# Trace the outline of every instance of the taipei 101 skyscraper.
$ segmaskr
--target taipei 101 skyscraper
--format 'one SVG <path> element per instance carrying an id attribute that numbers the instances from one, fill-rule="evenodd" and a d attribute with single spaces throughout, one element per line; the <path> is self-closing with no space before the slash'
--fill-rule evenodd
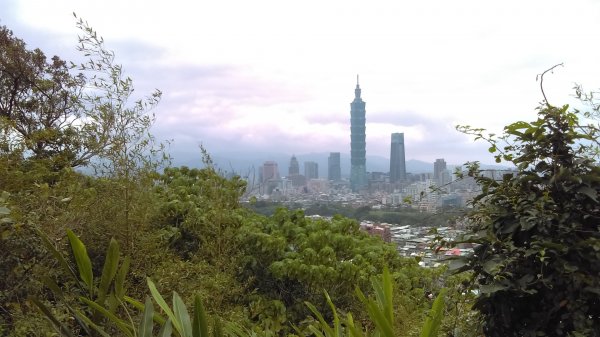
<path id="1" fill-rule="evenodd" d="M 357 83 L 355 91 L 355 97 L 351 105 L 351 161 L 351 170 L 350 183 L 352 191 L 356 192 L 359 191 L 367 186 L 366 167 L 366 125 L 366 120 L 365 116 L 366 112 L 365 108 L 366 104 L 361 97 L 361 92 L 357 74 Z"/>

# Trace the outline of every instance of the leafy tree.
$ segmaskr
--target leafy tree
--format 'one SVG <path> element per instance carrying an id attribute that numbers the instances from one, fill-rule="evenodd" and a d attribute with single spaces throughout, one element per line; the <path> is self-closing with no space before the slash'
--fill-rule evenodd
<path id="1" fill-rule="evenodd" d="M 87 89 L 81 98 L 86 114 L 86 120 L 91 120 L 82 131 L 90 134 L 99 141 L 98 152 L 92 163 L 96 173 L 102 176 L 110 178 L 110 189 L 115 194 L 105 196 L 121 202 L 113 204 L 120 206 L 113 210 L 115 226 L 114 230 L 121 228 L 124 230 L 125 247 L 133 251 L 134 245 L 133 233 L 143 229 L 141 221 L 149 218 L 140 219 L 135 216 L 150 212 L 152 203 L 148 200 L 156 171 L 169 163 L 170 158 L 164 153 L 165 145 L 156 142 L 149 130 L 155 119 L 151 111 L 160 101 L 162 93 L 157 89 L 148 96 L 133 100 L 133 80 L 125 75 L 121 65 L 116 64 L 114 52 L 106 48 L 103 40 L 87 22 L 79 18 L 76 25 L 83 33 L 79 38 L 78 51 L 89 57 L 88 61 L 73 67 L 85 74 Z M 141 204 L 147 207 L 140 209 Z"/>
<path id="2" fill-rule="evenodd" d="M 0 29 L 0 109 L 0 124 L 3 134 L 0 152 L 4 154 L 15 151 L 22 155 L 29 151 L 32 158 L 51 161 L 50 166 L 57 169 L 67 166 L 79 166 L 84 164 L 94 155 L 97 142 L 84 136 L 85 125 L 77 124 L 84 116 L 84 110 L 80 100 L 85 81 L 82 75 L 72 75 L 69 67 L 65 61 L 55 56 L 49 61 L 40 49 L 27 50 L 24 42 L 14 36 L 10 30 L 3 26 Z"/>
<path id="3" fill-rule="evenodd" d="M 248 212 L 239 205 L 239 199 L 245 190 L 245 182 L 238 177 L 227 179 L 219 175 L 213 167 L 209 166 L 202 169 L 192 169 L 184 166 L 179 168 L 166 168 L 163 173 L 156 182 L 155 194 L 160 202 L 159 210 L 153 221 L 157 225 L 165 230 L 165 236 L 179 255 L 187 260 L 197 253 L 212 263 L 225 263 L 234 256 L 237 249 L 232 243 L 238 230 L 242 223 L 243 217 Z"/>
<path id="4" fill-rule="evenodd" d="M 88 61 L 77 66 L 55 55 L 50 61 L 40 49 L 28 50 L 25 43 L 4 26 L 0 27 L 0 125 L 2 132 L 0 153 L 4 155 L 15 152 L 29 158 L 50 161 L 49 166 L 56 170 L 66 167 L 86 166 L 93 158 L 100 157 L 117 167 L 126 168 L 116 157 L 139 161 L 153 138 L 147 133 L 154 117 L 146 112 L 158 103 L 162 92 L 157 90 L 145 99 L 139 99 L 129 107 L 128 102 L 133 92 L 132 79 L 123 75 L 121 66 L 114 63 L 114 53 L 104 47 L 103 40 L 87 23 L 80 19 L 77 24 L 84 34 L 79 38 L 78 50 L 88 57 Z"/>
<path id="5" fill-rule="evenodd" d="M 491 142 L 490 152 L 497 152 L 496 158 L 514 164 L 517 168 L 516 174 L 506 175 L 499 181 L 484 177 L 475 170 L 469 171 L 483 189 L 473 202 L 475 209 L 468 217 L 472 225 L 471 233 L 463 240 L 477 244 L 473 255 L 451 262 L 458 271 L 469 270 L 473 272 L 472 283 L 480 291 L 474 307 L 483 314 L 485 334 L 489 336 L 600 336 L 600 212 L 598 199 L 600 190 L 600 168 L 592 157 L 599 130 L 589 126 L 582 126 L 576 113 L 569 111 L 568 106 L 558 107 L 545 103 L 539 108 L 538 119 L 532 122 L 517 122 L 507 126 L 501 139 L 506 142 L 504 146 L 492 136 L 484 135 L 482 130 L 463 127 L 464 131 Z"/>
<path id="6" fill-rule="evenodd" d="M 256 217 L 245 223 L 238 235 L 238 241 L 244 253 L 242 276 L 243 280 L 250 282 L 249 287 L 258 290 L 256 296 L 249 296 L 251 315 L 257 319 L 268 318 L 264 323 L 283 324 L 288 321 L 296 323 L 305 318 L 308 313 L 300 300 L 306 300 L 316 304 L 321 311 L 328 307 L 321 295 L 324 288 L 345 310 L 359 305 L 352 294 L 355 287 L 368 285 L 370 277 L 381 272 L 386 264 L 395 269 L 411 263 L 401 259 L 392 245 L 386 244 L 378 238 L 363 233 L 355 221 L 337 216 L 330 221 L 324 220 L 313 220 L 305 217 L 302 211 L 290 211 L 280 208 L 271 218 Z"/>

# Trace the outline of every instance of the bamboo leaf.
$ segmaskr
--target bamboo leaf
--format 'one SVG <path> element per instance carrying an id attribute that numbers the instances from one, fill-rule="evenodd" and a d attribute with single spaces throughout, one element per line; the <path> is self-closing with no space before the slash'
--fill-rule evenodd
<path id="1" fill-rule="evenodd" d="M 80 300 L 85 303 L 93 309 L 96 310 L 112 322 L 125 334 L 129 337 L 134 337 L 131 326 L 126 322 L 122 320 L 106 309 L 95 302 L 88 299 L 84 297 L 79 297 Z"/>
<path id="2" fill-rule="evenodd" d="M 192 337 L 192 330 L 191 319 L 184 303 L 180 296 L 175 292 L 173 292 L 173 308 L 175 316 L 179 322 L 181 327 L 181 332 L 182 337 Z"/>
<path id="3" fill-rule="evenodd" d="M 86 324 L 83 326 L 87 329 L 88 326 L 95 330 L 97 332 L 103 337 L 112 337 L 107 333 L 99 326 L 93 322 L 86 316 L 82 313 L 77 310 L 72 310 L 75 316 L 80 322 L 81 323 Z M 91 331 L 88 330 L 88 334 L 91 334 Z"/>
<path id="4" fill-rule="evenodd" d="M 71 275 L 73 280 L 79 285 L 79 280 L 75 272 L 71 267 L 64 257 L 54 246 L 50 241 L 46 235 L 39 229 L 35 228 L 35 232 L 41 239 L 44 245 L 48 250 L 55 258 L 66 272 Z"/>
<path id="5" fill-rule="evenodd" d="M 147 278 L 147 283 L 153 297 L 156 302 L 159 306 L 165 313 L 171 321 L 172 325 L 174 326 L 176 331 L 183 337 L 186 337 L 182 334 L 182 330 L 179 322 L 177 321 L 173 312 L 168 305 L 150 278 Z"/>
<path id="6" fill-rule="evenodd" d="M 305 302 L 305 304 L 317 318 L 321 324 L 320 326 L 326 336 L 330 337 L 334 337 L 335 335 L 333 329 L 329 326 L 328 322 L 324 319 L 323 315 L 318 311 L 314 305 L 308 302 Z M 324 337 L 322 333 L 318 330 L 314 329 L 313 333 L 317 334 L 320 337 Z M 311 328 L 313 328 L 312 325 Z"/>
<path id="7" fill-rule="evenodd" d="M 194 308 L 193 329 L 193 337 L 208 337 L 208 326 L 206 314 L 200 297 L 201 296 L 197 295 L 195 297 Z"/>
<path id="8" fill-rule="evenodd" d="M 384 268 L 382 283 L 383 281 L 384 294 L 385 296 L 383 300 L 385 301 L 386 317 L 390 323 L 393 323 L 393 315 L 394 311 L 393 304 L 393 284 L 390 273 L 387 267 Z"/>
<path id="9" fill-rule="evenodd" d="M 213 319 L 213 337 L 224 337 L 222 326 L 220 320 L 217 316 L 214 316 Z"/>
<path id="10" fill-rule="evenodd" d="M 393 337 L 394 335 L 392 326 L 392 322 L 388 321 L 383 310 L 378 307 L 375 301 L 370 300 L 367 305 L 368 312 L 371 319 L 375 324 L 380 333 L 385 337 Z"/>
<path id="11" fill-rule="evenodd" d="M 98 292 L 98 298 L 97 302 L 102 305 L 104 303 L 105 297 L 108 292 L 109 287 L 117 272 L 119 255 L 119 246 L 116 240 L 111 239 L 105 258 L 105 262 L 103 268 L 99 287 Z"/>
<path id="12" fill-rule="evenodd" d="M 158 337 L 170 337 L 172 334 L 172 326 L 171 319 L 169 318 L 162 327 L 159 332 Z"/>
<path id="13" fill-rule="evenodd" d="M 309 325 L 309 330 L 312 331 L 315 336 L 320 337 L 326 337 L 326 336 L 327 333 L 323 334 L 324 333 L 315 327 L 311 325 L 310 327 Z M 332 337 L 329 335 L 327 335 L 328 337 Z"/>
<path id="14" fill-rule="evenodd" d="M 144 312 L 145 308 L 144 304 L 128 296 L 124 296 L 124 300 L 129 303 L 141 312 Z M 156 312 L 154 312 L 153 317 L 154 322 L 158 323 L 162 326 L 166 323 L 166 319 Z"/>
<path id="15" fill-rule="evenodd" d="M 332 311 L 334 320 L 333 324 L 334 336 L 339 337 L 341 337 L 341 325 L 339 317 L 337 311 L 337 309 L 333 303 L 327 291 L 325 291 L 325 295 L 327 302 L 330 307 Z"/>
<path id="16" fill-rule="evenodd" d="M 45 277 L 42 277 L 42 282 L 52 291 L 54 295 L 60 299 L 64 299 L 64 295 L 62 291 L 59 286 L 58 286 L 54 280 L 47 276 L 43 276 Z"/>
<path id="17" fill-rule="evenodd" d="M 420 336 L 423 337 L 437 337 L 441 326 L 442 316 L 445 303 L 444 297 L 446 293 L 447 289 L 443 288 L 440 292 L 434 301 L 432 307 L 428 316 L 427 317 Z"/>
<path id="18" fill-rule="evenodd" d="M 228 335 L 232 336 L 245 337 L 251 337 L 251 334 L 244 330 L 234 323 L 229 322 L 225 324 L 224 330 L 226 331 Z"/>
<path id="19" fill-rule="evenodd" d="M 348 312 L 346 320 L 346 325 L 349 330 L 352 337 L 365 337 L 360 327 L 355 324 L 352 316 L 350 312 L 349 314 Z"/>
<path id="20" fill-rule="evenodd" d="M 34 303 L 40 310 L 50 321 L 59 331 L 62 334 L 69 337 L 75 337 L 64 324 L 60 323 L 48 308 L 40 301 L 36 298 L 33 297 L 29 300 Z"/>
<path id="21" fill-rule="evenodd" d="M 86 249 L 83 243 L 71 230 L 67 230 L 67 235 L 69 239 L 71 245 L 72 251 L 74 255 L 81 279 L 87 285 L 90 297 L 94 296 L 93 295 L 93 280 L 92 265 Z"/>
<path id="22" fill-rule="evenodd" d="M 129 256 L 126 256 L 121 264 L 120 268 L 117 272 L 115 279 L 115 295 L 118 299 L 122 299 L 125 295 L 125 289 L 124 285 L 125 279 L 129 269 L 130 264 L 130 260 Z"/>
<path id="23" fill-rule="evenodd" d="M 153 314 L 154 308 L 151 299 L 147 297 L 145 302 L 145 306 L 142 319 L 139 326 L 138 333 L 138 337 L 152 337 L 153 323 Z"/>

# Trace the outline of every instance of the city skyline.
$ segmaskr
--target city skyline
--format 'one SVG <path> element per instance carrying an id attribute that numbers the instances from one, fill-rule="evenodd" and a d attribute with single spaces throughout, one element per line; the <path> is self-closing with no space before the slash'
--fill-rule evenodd
<path id="1" fill-rule="evenodd" d="M 294 4 L 266 1 L 258 4 L 238 1 L 206 3 L 120 2 L 107 0 L 100 6 L 87 2 L 68 0 L 57 2 L 30 0 L 7 0 L 0 3 L 0 24 L 8 27 L 31 48 L 39 47 L 50 57 L 56 54 L 67 60 L 79 61 L 83 58 L 75 52 L 77 31 L 72 12 L 88 21 L 105 40 L 108 48 L 115 51 L 116 60 L 133 79 L 137 95 L 149 94 L 156 87 L 164 92 L 163 100 L 153 112 L 157 118 L 153 131 L 158 139 L 174 139 L 169 151 L 176 157 L 198 157 L 198 145 L 202 144 L 214 156 L 234 149 L 249 152 L 278 152 L 303 154 L 322 150 L 345 153 L 348 147 L 347 86 L 359 72 L 364 83 L 368 83 L 369 116 L 367 120 L 366 152 L 386 158 L 389 154 L 389 134 L 403 131 L 407 145 L 406 158 L 431 162 L 442 155 L 449 163 L 462 163 L 472 159 L 493 164 L 487 145 L 455 131 L 453 126 L 460 124 L 487 128 L 496 133 L 505 125 L 518 120 L 536 119 L 536 108 L 542 97 L 536 75 L 558 63 L 565 63 L 544 79 L 545 92 L 552 104 L 573 104 L 573 83 L 580 83 L 590 90 L 600 88 L 599 50 L 586 42 L 596 40 L 600 31 L 600 4 L 596 1 L 542 1 L 493 3 L 469 1 L 458 4 L 439 1 L 412 3 L 385 1 L 367 5 L 358 1 L 309 2 Z"/>

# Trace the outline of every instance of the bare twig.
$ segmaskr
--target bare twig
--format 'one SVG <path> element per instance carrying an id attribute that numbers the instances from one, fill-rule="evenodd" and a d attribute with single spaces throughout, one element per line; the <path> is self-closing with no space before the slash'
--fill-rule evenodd
<path id="1" fill-rule="evenodd" d="M 543 86 L 543 76 L 548 72 L 552 72 L 556 67 L 560 66 L 564 66 L 564 64 L 563 63 L 559 63 L 544 71 L 543 73 L 536 75 L 536 81 L 537 81 L 539 77 L 540 83 L 540 87 L 542 94 L 544 98 L 544 101 L 549 108 L 550 106 L 550 105 L 545 94 Z"/>

